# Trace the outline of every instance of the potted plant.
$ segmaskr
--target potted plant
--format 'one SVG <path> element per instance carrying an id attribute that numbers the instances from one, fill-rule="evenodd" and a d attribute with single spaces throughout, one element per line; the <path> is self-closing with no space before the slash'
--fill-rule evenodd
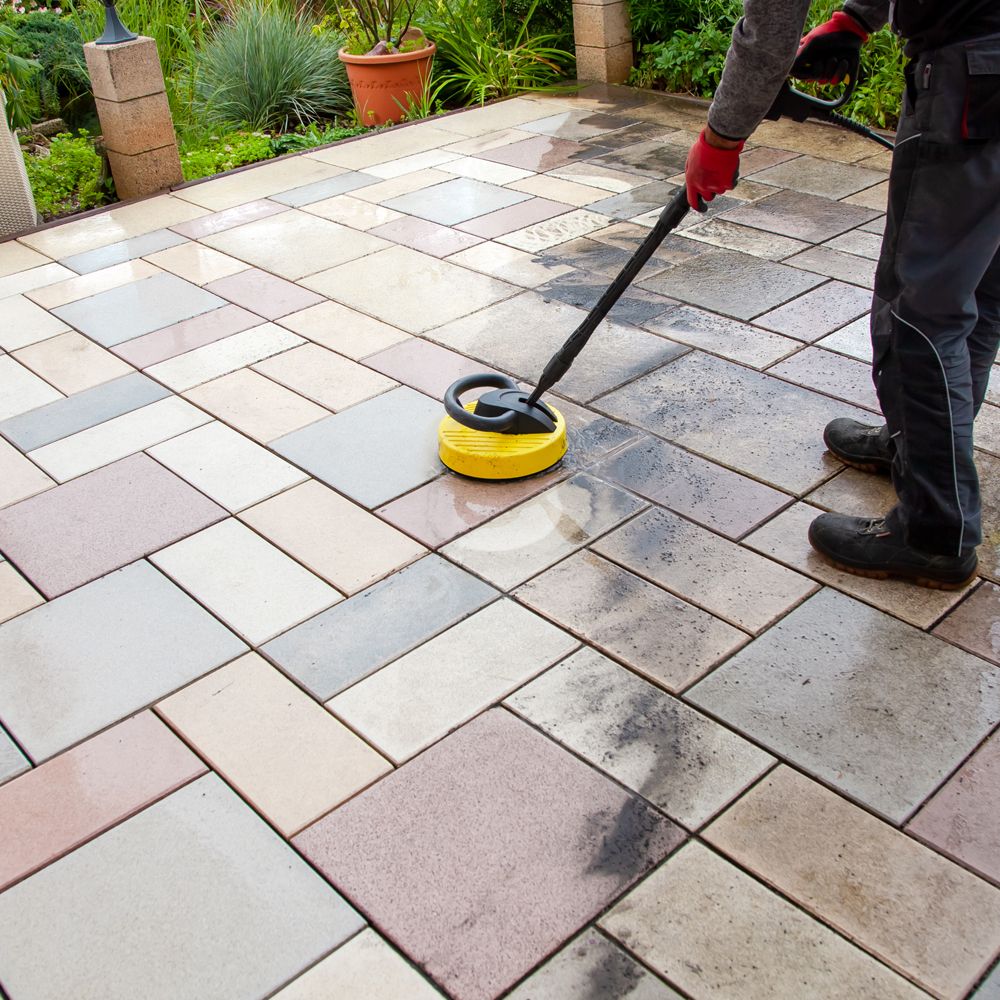
<path id="1" fill-rule="evenodd" d="M 338 13 L 346 41 L 339 54 L 348 74 L 359 123 L 367 126 L 398 122 L 406 116 L 411 107 L 421 105 L 428 86 L 432 61 L 436 48 L 412 22 L 419 0 L 339 0 Z"/>

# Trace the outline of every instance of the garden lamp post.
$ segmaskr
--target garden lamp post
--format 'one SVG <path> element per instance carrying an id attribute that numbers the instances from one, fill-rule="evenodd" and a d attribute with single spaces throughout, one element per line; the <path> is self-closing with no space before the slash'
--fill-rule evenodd
<path id="1" fill-rule="evenodd" d="M 138 37 L 123 25 L 116 10 L 114 0 L 104 0 L 105 12 L 105 27 L 102 36 L 96 41 L 96 45 L 108 45 L 126 42 L 134 40 Z"/>

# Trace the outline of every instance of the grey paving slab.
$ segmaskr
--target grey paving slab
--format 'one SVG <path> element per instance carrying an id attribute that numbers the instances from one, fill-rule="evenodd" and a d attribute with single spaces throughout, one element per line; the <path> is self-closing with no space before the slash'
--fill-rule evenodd
<path id="1" fill-rule="evenodd" d="M 628 223 L 620 223 L 586 237 L 582 237 L 545 250 L 539 255 L 540 263 L 547 267 L 568 266 L 591 277 L 599 275 L 609 280 L 617 276 L 648 231 L 643 227 Z M 663 243 L 644 266 L 643 275 L 650 275 L 678 262 Z"/>
<path id="2" fill-rule="evenodd" d="M 972 1000 L 1000 1000 L 1000 964 L 998 964 L 986 978 L 972 996 Z"/>
<path id="3" fill-rule="evenodd" d="M 170 395 L 169 390 L 139 373 L 132 373 L 0 422 L 0 433 L 25 452 L 35 449 L 113 418 L 135 410 Z"/>
<path id="4" fill-rule="evenodd" d="M 692 603 L 756 635 L 818 588 L 813 581 L 685 519 L 667 511 L 652 508 L 595 542 L 592 550 Z"/>
<path id="5" fill-rule="evenodd" d="M 378 183 L 383 179 L 358 171 L 349 171 L 332 177 L 270 196 L 270 200 L 291 207 L 301 207 L 331 197 L 347 193 L 372 184 Z"/>
<path id="6" fill-rule="evenodd" d="M 816 345 L 865 362 L 870 365 L 872 361 L 872 351 L 870 331 L 870 316 L 863 316 L 818 341 Z"/>
<path id="7" fill-rule="evenodd" d="M 404 386 L 395 389 L 272 441 L 269 446 L 279 454 L 305 469 L 317 478 L 369 508 L 374 508 L 434 478 L 443 469 L 437 455 L 437 428 L 443 416 L 440 402 Z"/>
<path id="8" fill-rule="evenodd" d="M 871 308 L 871 292 L 852 284 L 832 280 L 757 318 L 755 324 L 802 341 L 812 342 L 852 321 L 868 314 Z"/>
<path id="9" fill-rule="evenodd" d="M 744 320 L 750 319 L 796 297 L 823 282 L 823 278 L 785 265 L 729 250 L 716 250 L 704 254 L 671 269 L 641 280 L 639 286 L 709 310 Z"/>
<path id="10" fill-rule="evenodd" d="M 874 210 L 809 194 L 786 190 L 729 211 L 723 216 L 726 220 L 812 243 L 822 243 L 874 219 L 881 213 Z"/>
<path id="11" fill-rule="evenodd" d="M 263 652 L 324 702 L 345 688 L 436 635 L 498 597 L 497 590 L 435 555 L 430 555 L 282 635 L 263 646 Z"/>
<path id="12" fill-rule="evenodd" d="M 842 399 L 880 414 L 880 407 L 872 379 L 871 365 L 818 347 L 808 347 L 792 357 L 770 368 L 769 373 L 818 391 Z"/>
<path id="13" fill-rule="evenodd" d="M 0 726 L 0 784 L 30 769 L 30 764 L 4 729 Z"/>
<path id="14" fill-rule="evenodd" d="M 452 542 L 442 550 L 444 554 L 504 589 L 513 587 L 570 554 L 642 509 L 646 504 L 617 487 L 584 473 L 580 473 L 534 497 Z"/>
<path id="15" fill-rule="evenodd" d="M 590 166 L 599 166 L 660 179 L 675 175 L 684 171 L 690 143 L 670 143 L 655 139 L 628 145 L 623 148 L 602 153 L 589 161 Z"/>
<path id="16" fill-rule="evenodd" d="M 659 439 L 647 436 L 603 461 L 592 471 L 601 478 L 618 483 L 628 489 L 730 538 L 739 538 L 789 503 L 791 498 L 787 495 Z"/>
<path id="17" fill-rule="evenodd" d="M 0 511 L 0 546 L 38 590 L 51 599 L 225 518 L 227 512 L 147 455 L 140 453 L 110 464 Z"/>
<path id="18" fill-rule="evenodd" d="M 447 226 L 453 225 L 529 200 L 531 195 L 468 178 L 457 178 L 383 202 L 385 207 Z"/>
<path id="19" fill-rule="evenodd" d="M 608 282 L 604 277 L 573 273 L 557 277 L 534 290 L 546 300 L 554 300 L 589 311 L 594 307 L 606 290 Z M 610 315 L 615 321 L 640 326 L 648 324 L 676 304 L 674 300 L 650 291 L 634 287 L 626 290 L 615 304 Z"/>
<path id="20" fill-rule="evenodd" d="M 754 173 L 754 181 L 835 200 L 843 198 L 887 180 L 886 172 L 872 170 L 851 164 L 845 164 L 808 156 L 801 156 Z"/>
<path id="21" fill-rule="evenodd" d="M 0 955 L 5 987 L 15 996 L 49 1000 L 70 996 L 122 1000 L 175 1000 L 180 997 L 219 1000 L 267 996 L 363 927 L 363 919 L 283 841 L 213 774 L 191 783 L 0 896 Z"/>
<path id="22" fill-rule="evenodd" d="M 904 821 L 1000 720 L 1000 668 L 833 590 L 823 589 L 686 694 L 689 700 L 799 767 L 895 823 Z"/>
<path id="23" fill-rule="evenodd" d="M 635 123 L 635 119 L 584 111 L 567 111 L 518 126 L 521 130 L 576 141 L 584 141 L 602 136 Z"/>
<path id="24" fill-rule="evenodd" d="M 506 1000 L 681 1000 L 680 995 L 644 968 L 623 950 L 592 927 L 570 942 L 507 996 Z"/>
<path id="25" fill-rule="evenodd" d="M 722 360 L 695 352 L 640 378 L 599 401 L 598 408 L 721 463 L 793 493 L 803 493 L 840 467 L 827 453 L 821 431 L 830 420 L 840 415 L 870 422 L 870 412 Z"/>
<path id="26" fill-rule="evenodd" d="M 880 255 L 883 241 L 881 234 L 865 232 L 860 229 L 849 231 L 823 245 L 831 249 L 842 251 L 877 261 Z"/>
<path id="27" fill-rule="evenodd" d="M 678 305 L 643 323 L 645 328 L 671 339 L 758 369 L 764 368 L 800 349 L 801 344 L 790 338 L 690 306 Z"/>
<path id="28" fill-rule="evenodd" d="M 583 551 L 560 563 L 516 590 L 517 598 L 665 689 L 675 692 L 687 686 L 748 641 L 745 633 L 589 551 Z"/>
<path id="29" fill-rule="evenodd" d="M 60 318 L 104 346 L 109 347 L 223 306 L 227 304 L 225 300 L 172 274 L 160 274 L 103 292 L 51 310 Z"/>
<path id="30" fill-rule="evenodd" d="M 633 188 L 626 192 L 606 198 L 588 205 L 589 209 L 617 220 L 629 220 L 654 210 L 662 210 L 674 195 L 677 189 L 677 185 L 660 182 L 655 182 Z"/>
<path id="31" fill-rule="evenodd" d="M 872 259 L 832 249 L 828 246 L 816 246 L 786 259 L 786 263 L 793 267 L 860 286 L 865 289 L 873 290 L 877 261 Z"/>
<path id="32" fill-rule="evenodd" d="M 536 379 L 550 358 L 586 315 L 584 310 L 558 302 L 547 301 L 538 293 L 526 292 L 516 297 L 431 330 L 427 338 L 527 380 Z M 585 402 L 682 354 L 686 348 L 627 324 L 611 321 L 604 324 L 570 371 L 559 383 L 559 392 L 574 400 Z"/>
<path id="33" fill-rule="evenodd" d="M 150 565 L 139 561 L 0 625 L 0 660 L 6 667 L 0 674 L 0 720 L 36 762 L 131 714 L 247 650 L 244 644 Z"/>
<path id="34" fill-rule="evenodd" d="M 707 221 L 688 227 L 685 231 L 686 237 L 724 248 L 772 260 L 781 260 L 799 251 L 807 249 L 808 243 L 750 227 L 736 224 L 725 219 L 712 218 Z"/>
<path id="35" fill-rule="evenodd" d="M 772 756 L 594 650 L 585 648 L 558 664 L 505 700 L 506 704 L 558 741 L 648 800 L 691 830 L 701 826 L 776 762 Z"/>
<path id="36" fill-rule="evenodd" d="M 60 263 L 82 274 L 91 272 L 130 260 L 141 257 L 187 242 L 185 237 L 168 229 L 162 229 L 62 259 Z"/>

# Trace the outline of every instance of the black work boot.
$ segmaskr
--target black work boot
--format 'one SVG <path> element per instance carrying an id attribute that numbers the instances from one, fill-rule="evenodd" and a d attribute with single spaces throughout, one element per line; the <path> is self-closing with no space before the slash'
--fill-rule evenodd
<path id="1" fill-rule="evenodd" d="M 830 452 L 847 465 L 865 472 L 889 474 L 891 467 L 890 437 L 885 424 L 874 426 L 865 424 L 850 418 L 843 417 L 832 420 L 824 430 L 824 441 Z"/>
<path id="2" fill-rule="evenodd" d="M 924 552 L 907 545 L 903 538 L 902 528 L 891 512 L 885 518 L 862 518 L 833 513 L 823 513 L 811 523 L 808 534 L 809 540 L 814 549 L 836 568 L 856 575 L 878 579 L 899 578 L 930 588 L 947 590 L 960 589 L 974 578 L 977 567 L 977 558 L 974 548 L 959 556 L 948 556 Z"/>

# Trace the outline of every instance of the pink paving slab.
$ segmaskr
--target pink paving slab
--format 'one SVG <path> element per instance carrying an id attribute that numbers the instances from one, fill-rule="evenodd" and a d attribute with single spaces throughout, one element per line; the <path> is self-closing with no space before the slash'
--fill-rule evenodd
<path id="1" fill-rule="evenodd" d="M 644 801 L 628 793 L 507 712 L 499 708 L 486 713 L 300 834 L 293 843 L 384 932 L 457 1000 L 490 1000 L 504 991 L 648 871 L 684 838 L 682 831 Z"/>
<path id="2" fill-rule="evenodd" d="M 0 853 L 0 892 L 207 771 L 203 763 L 150 712 L 140 713 L 0 787 L 0 814 L 3 818 L 3 849 Z"/>
<path id="3" fill-rule="evenodd" d="M 0 549 L 46 597 L 52 598 L 125 565 L 226 517 L 227 512 L 145 454 L 136 454 L 0 511 Z"/>

